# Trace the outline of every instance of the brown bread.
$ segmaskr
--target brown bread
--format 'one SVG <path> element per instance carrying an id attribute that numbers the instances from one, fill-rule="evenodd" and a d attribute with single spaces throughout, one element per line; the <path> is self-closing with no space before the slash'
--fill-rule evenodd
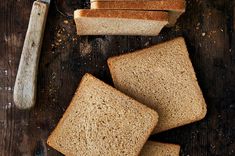
<path id="1" fill-rule="evenodd" d="M 55 149 L 68 156 L 85 155 L 89 156 L 102 155 L 118 156 L 127 155 L 137 156 L 157 123 L 158 117 L 157 113 L 153 110 L 134 100 L 101 81 L 89 74 L 86 74 L 83 78 L 77 91 L 74 96 L 74 97 L 59 123 L 48 139 L 47 143 Z"/>
<path id="2" fill-rule="evenodd" d="M 157 111 L 159 115 L 159 120 L 158 125 L 155 130 L 155 133 L 164 131 L 200 120 L 206 116 L 206 104 L 199 86 L 197 80 L 186 46 L 185 42 L 183 38 L 176 38 L 176 39 L 135 52 L 115 57 L 109 59 L 108 63 L 115 87 L 124 93 L 136 99 L 142 103 Z"/>
<path id="3" fill-rule="evenodd" d="M 177 21 L 178 18 L 185 12 L 186 4 L 185 0 L 154 0 L 150 1 L 96 1 L 91 3 L 91 9 L 102 9 L 129 10 L 143 10 L 148 11 L 152 10 L 164 11 L 168 11 L 169 13 L 169 22 L 168 26 L 174 26 Z"/>
<path id="4" fill-rule="evenodd" d="M 160 11 L 144 11 L 110 10 L 95 10 L 83 9 L 81 10 L 76 10 L 74 13 L 74 17 L 77 29 L 77 34 L 80 35 L 136 35 L 153 36 L 158 35 L 161 30 L 168 22 L 168 13 Z"/>

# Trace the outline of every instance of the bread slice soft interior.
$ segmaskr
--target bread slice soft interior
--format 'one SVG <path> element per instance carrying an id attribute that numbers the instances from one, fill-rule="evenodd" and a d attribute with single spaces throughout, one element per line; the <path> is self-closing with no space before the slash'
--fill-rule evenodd
<path id="1" fill-rule="evenodd" d="M 206 104 L 195 74 L 184 39 L 180 37 L 167 42 L 163 43 L 135 52 L 118 56 L 108 59 L 108 63 L 115 87 L 124 93 L 132 97 L 151 108 L 157 111 L 159 115 L 159 120 L 158 125 L 155 130 L 155 133 L 161 132 L 200 120 L 204 118 L 206 114 Z"/>
<path id="2" fill-rule="evenodd" d="M 108 155 L 113 156 L 124 155 L 137 156 L 157 123 L 158 115 L 155 111 L 140 103 L 127 96 L 89 74 L 86 74 L 83 78 L 69 106 L 53 132 L 49 137 L 47 141 L 48 145 L 49 145 L 63 154 L 70 156 L 83 155 L 91 156 L 96 155 Z"/>

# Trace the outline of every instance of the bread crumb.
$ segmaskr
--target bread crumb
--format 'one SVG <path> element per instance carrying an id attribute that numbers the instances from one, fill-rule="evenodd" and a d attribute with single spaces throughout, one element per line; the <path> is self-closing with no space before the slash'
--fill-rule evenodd
<path id="1" fill-rule="evenodd" d="M 10 87 L 8 87 L 8 91 L 11 91 L 13 89 Z"/>
<path id="2" fill-rule="evenodd" d="M 145 47 L 148 46 L 149 46 L 150 42 L 148 40 L 144 45 Z"/>
<path id="3" fill-rule="evenodd" d="M 5 109 L 10 109 L 12 107 L 12 103 L 10 101 L 6 106 L 5 104 Z"/>
<path id="4" fill-rule="evenodd" d="M 64 23 L 67 24 L 69 23 L 68 20 L 64 20 Z"/>

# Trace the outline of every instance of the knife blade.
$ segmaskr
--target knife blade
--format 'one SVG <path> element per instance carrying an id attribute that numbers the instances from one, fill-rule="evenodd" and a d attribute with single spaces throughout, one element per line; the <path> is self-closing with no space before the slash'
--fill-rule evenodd
<path id="1" fill-rule="evenodd" d="M 20 60 L 14 88 L 13 98 L 16 106 L 20 109 L 27 109 L 32 108 L 35 104 L 36 100 L 37 88 L 37 77 L 38 67 L 40 55 L 44 33 L 47 16 L 50 3 L 50 0 L 37 0 L 39 1 L 34 1 L 31 12 L 27 31 Z"/>

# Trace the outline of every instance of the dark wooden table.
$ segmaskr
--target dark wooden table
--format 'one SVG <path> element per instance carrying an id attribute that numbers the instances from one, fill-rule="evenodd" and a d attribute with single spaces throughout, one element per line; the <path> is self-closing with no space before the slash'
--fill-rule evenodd
<path id="1" fill-rule="evenodd" d="M 155 37 L 123 36 L 86 36 L 80 37 L 76 35 L 74 22 L 72 17 L 74 9 L 81 8 L 89 8 L 89 2 L 83 2 L 80 0 L 62 0 L 52 1 L 51 7 L 49 13 L 39 66 L 37 103 L 35 108 L 31 110 L 25 111 L 18 110 L 15 106 L 12 98 L 13 88 L 29 17 L 33 0 L 1 0 L 0 5 L 0 93 L 0 150 L 1 156 L 25 156 L 32 155 L 41 156 L 46 155 L 55 156 L 60 154 L 46 145 L 46 140 L 49 134 L 53 129 L 67 107 L 83 74 L 87 72 L 91 73 L 110 84 L 112 83 L 106 62 L 107 58 L 111 56 L 136 50 L 179 36 L 183 36 L 186 40 L 190 55 L 197 74 L 198 79 L 208 105 L 208 113 L 205 119 L 199 122 L 168 131 L 151 137 L 151 139 L 171 143 L 176 143 L 181 145 L 181 154 L 186 156 L 189 155 L 207 156 L 208 155 L 235 156 L 235 2 L 232 0 L 187 0 L 187 12 L 180 18 L 176 26 L 172 28 L 164 28 L 160 35 Z"/>

